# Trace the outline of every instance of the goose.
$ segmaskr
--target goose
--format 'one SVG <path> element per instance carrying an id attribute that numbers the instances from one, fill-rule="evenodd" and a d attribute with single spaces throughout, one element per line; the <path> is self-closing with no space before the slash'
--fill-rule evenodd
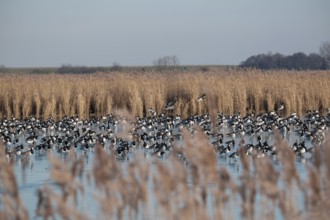
<path id="1" fill-rule="evenodd" d="M 239 158 L 239 154 L 237 150 L 236 151 L 230 154 L 229 157 L 230 158 L 235 159 Z"/>
<path id="2" fill-rule="evenodd" d="M 256 157 L 259 158 L 264 158 L 266 155 L 266 150 L 264 149 L 260 150 L 258 150 L 257 153 Z"/>
<path id="3" fill-rule="evenodd" d="M 301 156 L 307 152 L 307 149 L 305 145 L 305 142 L 304 141 L 298 145 L 294 151 L 298 156 Z"/>
<path id="4" fill-rule="evenodd" d="M 206 98 L 206 94 L 203 94 L 196 99 L 197 102 L 201 102 L 205 100 Z"/>
<path id="5" fill-rule="evenodd" d="M 246 155 L 253 155 L 254 147 L 254 145 L 253 144 L 249 144 L 245 146 L 244 147 L 246 151 Z"/>
<path id="6" fill-rule="evenodd" d="M 15 153 L 18 157 L 19 156 L 21 155 L 24 148 L 24 147 L 22 144 L 18 146 L 15 148 Z"/>
<path id="7" fill-rule="evenodd" d="M 22 156 L 30 156 L 34 154 L 34 148 L 32 147 L 30 147 L 29 150 L 26 151 L 21 153 Z"/>
<path id="8" fill-rule="evenodd" d="M 231 133 L 227 133 L 226 136 L 231 137 L 229 138 L 235 139 L 236 135 L 236 132 L 229 132 Z"/>
<path id="9" fill-rule="evenodd" d="M 165 107 L 165 111 L 170 111 L 174 110 L 176 102 L 176 100 L 172 101 L 171 101 L 167 103 Z"/>
<path id="10" fill-rule="evenodd" d="M 187 161 L 185 154 L 181 151 L 178 151 L 176 155 L 179 160 L 185 162 Z"/>
<path id="11" fill-rule="evenodd" d="M 221 146 L 217 148 L 219 152 L 219 155 L 223 155 L 223 153 L 226 157 L 231 151 L 231 146 L 228 145 L 227 147 L 223 146 Z"/>
<path id="12" fill-rule="evenodd" d="M 157 149 L 154 154 L 158 157 L 160 158 L 164 156 L 165 154 L 165 150 L 161 149 Z"/>
<path id="13" fill-rule="evenodd" d="M 37 140 L 38 136 L 35 135 L 31 135 L 33 136 L 28 136 L 30 137 L 26 138 L 26 143 L 29 144 L 34 144 Z"/>
<path id="14" fill-rule="evenodd" d="M 13 151 L 9 148 L 11 147 L 6 146 L 5 150 L 6 158 L 8 159 L 12 157 L 15 152 L 16 151 Z"/>
<path id="15" fill-rule="evenodd" d="M 151 108 L 147 109 L 147 113 L 148 111 L 149 113 L 152 117 L 155 117 L 157 114 L 155 110 Z"/>
<path id="16" fill-rule="evenodd" d="M 284 108 L 284 104 L 282 104 L 277 108 L 276 112 L 279 112 L 283 110 Z"/>

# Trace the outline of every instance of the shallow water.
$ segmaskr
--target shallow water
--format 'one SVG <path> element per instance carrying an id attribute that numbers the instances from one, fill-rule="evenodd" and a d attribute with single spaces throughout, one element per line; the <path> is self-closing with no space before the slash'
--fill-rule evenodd
<path id="1" fill-rule="evenodd" d="M 14 162 L 14 169 L 17 180 L 20 195 L 23 202 L 29 213 L 30 218 L 35 219 L 36 215 L 35 214 L 38 200 L 37 195 L 37 190 L 46 184 L 56 191 L 56 186 L 52 185 L 52 181 L 50 175 L 50 171 L 51 167 L 46 155 L 41 155 L 35 154 L 30 157 L 24 167 L 23 166 L 22 158 L 16 158 Z M 83 210 L 89 217 L 94 218 L 100 211 L 99 207 L 95 202 L 95 187 L 86 180 L 87 179 L 83 177 L 82 184 L 86 192 L 78 198 L 79 210 Z M 239 181 L 239 177 L 242 176 L 243 168 L 239 160 L 222 156 L 218 156 L 217 163 L 218 167 L 225 167 L 235 181 Z M 94 153 L 92 152 L 80 152 L 80 154 L 84 154 L 86 159 L 85 162 L 86 164 L 84 173 L 86 174 L 91 168 L 93 163 Z M 298 160 L 296 162 L 296 168 L 302 179 L 306 179 L 306 169 L 305 164 Z M 226 215 L 239 220 L 241 217 L 239 213 L 232 212 L 234 213 Z M 208 195 L 208 205 L 207 209 L 212 213 L 213 208 L 211 204 L 211 197 Z M 149 191 L 149 198 L 150 208 L 152 205 L 152 201 L 155 199 L 152 194 L 152 190 Z M 276 219 L 282 219 L 280 212 L 276 206 L 275 215 Z M 64 162 L 67 158 L 58 153 L 53 153 Z M 122 164 L 122 171 L 125 172 L 127 162 L 117 161 Z M 280 173 L 280 167 L 276 161 L 272 163 Z M 212 183 L 209 187 L 209 195 L 211 195 Z M 153 188 L 152 184 L 149 184 L 149 189 Z M 153 216 L 157 216 L 157 212 L 150 215 Z M 127 212 L 125 217 L 129 218 Z M 143 219 L 142 214 L 139 219 Z M 154 210 L 150 210 L 151 212 L 155 212 Z M 303 203 L 302 199 L 300 203 Z M 303 204 L 299 205 L 302 207 Z M 256 198 L 258 201 L 258 196 Z M 252 168 L 251 172 L 253 172 Z"/>
<path id="2" fill-rule="evenodd" d="M 45 153 L 41 153 L 36 148 L 34 153 L 27 161 L 25 156 L 13 156 L 14 171 L 17 178 L 19 193 L 32 219 L 36 219 L 36 211 L 38 200 L 37 193 L 38 189 L 42 188 L 46 185 L 56 192 L 59 192 L 59 188 L 53 182 L 51 178 L 51 165 Z M 70 142 L 70 146 L 78 146 L 75 152 L 72 147 L 70 151 L 78 157 L 83 155 L 85 164 L 83 174 L 84 178 L 79 182 L 84 188 L 84 193 L 78 195 L 78 209 L 93 219 L 101 214 L 100 205 L 96 200 L 97 193 L 100 193 L 92 181 L 88 181 L 86 175 L 90 174 L 94 163 L 94 148 L 90 147 L 87 151 L 86 142 L 83 146 L 79 139 L 88 133 L 81 132 L 75 139 L 74 143 Z M 230 158 L 229 155 L 236 151 L 239 147 L 241 139 L 238 133 L 236 138 L 228 135 L 231 130 L 226 129 L 220 133 L 225 134 L 223 143 L 234 140 L 235 144 L 229 152 L 219 154 L 219 150 L 215 148 L 217 152 L 217 166 L 226 168 L 233 180 L 240 185 L 241 177 L 243 173 L 243 168 L 239 159 Z M 128 164 L 127 160 L 133 160 L 137 151 L 144 155 L 143 160 L 156 160 L 164 163 L 168 163 L 167 155 L 168 151 L 166 150 L 164 158 L 157 158 L 156 154 L 152 157 L 150 151 L 142 149 L 142 144 L 139 146 L 131 148 L 133 152 L 128 153 L 126 160 L 116 160 L 120 165 L 121 172 L 125 174 Z M 155 168 L 151 161 L 150 174 L 148 181 L 148 202 L 147 206 L 152 208 L 148 210 L 148 216 L 155 218 L 160 215 L 157 206 L 155 195 L 153 195 L 153 171 Z M 274 134 L 268 133 L 261 133 L 257 139 L 256 135 L 245 135 L 243 139 L 245 144 L 250 144 L 257 145 L 260 140 L 267 141 L 269 145 L 273 145 L 275 141 Z M 57 142 L 52 146 L 52 150 L 41 149 L 41 152 L 49 152 L 46 154 L 52 154 L 63 162 L 70 160 L 69 156 L 65 153 L 61 153 L 56 150 L 63 149 L 64 144 Z M 307 171 L 305 164 L 310 162 L 309 158 L 303 159 L 297 155 L 295 166 L 302 180 L 307 180 Z M 56 134 L 63 138 L 68 136 L 72 137 L 70 131 L 53 131 L 38 131 L 39 136 L 36 141 L 35 146 L 43 142 L 41 138 Z M 212 207 L 212 190 L 215 184 L 210 183 L 207 187 L 207 205 L 206 209 L 210 214 L 210 218 L 216 218 L 213 215 L 215 207 Z M 81 131 L 85 128 L 89 128 L 97 134 L 106 134 L 105 128 L 101 129 L 98 123 L 77 125 Z M 19 141 L 11 147 L 14 149 L 22 143 L 26 149 L 31 146 L 24 141 L 29 135 L 24 131 Z M 300 138 L 293 132 L 286 136 L 286 141 L 290 146 Z M 239 212 L 232 210 L 225 214 L 228 218 L 239 219 L 242 217 Z M 115 125 L 111 128 L 116 135 L 123 131 L 126 123 L 120 125 L 120 123 Z M 279 162 L 275 158 L 270 158 L 276 171 L 282 174 L 282 168 Z M 187 138 L 192 138 L 192 140 L 186 139 L 188 147 L 188 142 L 194 143 L 200 141 L 196 138 L 205 136 L 187 134 Z M 303 199 L 302 195 L 298 195 L 297 207 L 303 210 Z M 114 153 L 114 147 L 111 151 L 109 146 L 112 139 L 109 139 L 105 146 L 107 153 Z M 282 219 L 283 217 L 280 212 L 278 206 L 276 206 L 275 215 L 276 219 Z M 173 139 L 173 143 L 179 148 L 183 145 L 182 141 Z M 235 204 L 227 204 L 229 208 L 240 206 L 236 198 Z M 209 142 L 212 143 L 218 137 L 209 135 Z M 306 139 L 306 146 L 309 150 L 312 146 L 310 141 Z M 173 135 L 180 133 L 177 128 L 173 128 Z M 143 214 L 138 212 L 137 219 L 143 219 Z M 251 157 L 251 175 L 253 177 L 253 162 Z M 127 210 L 124 214 L 124 219 L 129 218 L 129 214 Z M 256 199 L 262 201 L 262 195 L 257 194 Z M 188 176 L 187 185 L 193 185 L 190 181 Z M 165 125 L 163 125 L 157 130 L 164 130 Z M 114 144 L 117 150 L 121 144 Z M 285 187 L 282 180 L 279 187 Z M 193 129 L 193 127 L 190 127 L 186 130 Z M 150 143 L 159 141 L 150 141 Z M 205 144 L 204 141 L 199 143 Z M 141 130 L 142 133 L 146 130 Z M 165 142 L 168 140 L 161 140 Z"/>

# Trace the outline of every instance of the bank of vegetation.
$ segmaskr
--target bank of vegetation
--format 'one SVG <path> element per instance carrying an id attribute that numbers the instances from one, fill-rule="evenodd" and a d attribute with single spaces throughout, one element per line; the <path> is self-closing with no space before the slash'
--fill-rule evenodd
<path id="1" fill-rule="evenodd" d="M 326 59 L 320 55 L 315 53 L 312 53 L 308 55 L 304 53 L 300 52 L 299 53 L 295 53 L 291 55 L 284 55 L 279 53 L 271 54 L 273 53 L 261 54 L 251 56 L 240 64 L 240 67 L 247 68 L 254 68 L 266 70 L 273 69 L 277 69 L 300 70 L 323 70 L 330 69 Z"/>
<path id="2" fill-rule="evenodd" d="M 247 70 L 230 69 L 228 70 L 215 68 L 207 71 L 197 70 L 182 72 L 173 71 L 164 73 L 156 71 L 139 72 L 135 71 L 100 72 L 92 74 L 0 74 L 0 117 L 9 117 L 24 118 L 32 115 L 38 117 L 61 117 L 65 115 L 77 115 L 84 118 L 97 115 L 106 115 L 117 109 L 127 109 L 131 114 L 143 116 L 147 114 L 147 108 L 153 108 L 159 113 L 163 112 L 167 114 L 179 114 L 185 117 L 191 115 L 209 112 L 210 106 L 220 113 L 231 114 L 237 112 L 244 114 L 253 112 L 257 113 L 274 110 L 283 104 L 285 107 L 282 114 L 295 112 L 302 115 L 308 110 L 326 111 L 330 106 L 330 71 L 289 71 L 279 70 L 275 71 Z M 165 105 L 170 102 L 175 102 L 174 109 L 165 112 Z M 205 99 L 197 102 L 197 98 L 205 93 Z"/>

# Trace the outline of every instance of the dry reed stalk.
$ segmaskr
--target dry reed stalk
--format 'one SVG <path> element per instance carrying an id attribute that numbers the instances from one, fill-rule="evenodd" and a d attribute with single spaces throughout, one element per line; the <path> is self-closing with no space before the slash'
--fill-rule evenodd
<path id="1" fill-rule="evenodd" d="M 242 185 L 238 186 L 238 192 L 240 196 L 242 201 L 241 206 L 241 214 L 243 218 L 251 219 L 255 219 L 255 211 L 254 209 L 255 205 L 255 201 L 257 192 L 256 185 L 256 180 L 253 178 L 246 178 L 246 177 L 241 179 L 241 184 Z"/>
<path id="2" fill-rule="evenodd" d="M 36 216 L 41 217 L 45 219 L 55 219 L 58 217 L 62 219 L 77 219 L 86 220 L 88 219 L 85 214 L 82 213 L 78 211 L 77 207 L 69 203 L 68 202 L 63 196 L 56 193 L 46 185 L 42 188 L 39 188 L 38 193 L 38 201 L 36 213 Z"/>
<path id="3" fill-rule="evenodd" d="M 26 177 L 26 169 L 28 168 L 29 162 L 30 162 L 28 157 L 24 156 L 26 157 L 20 158 L 21 162 L 22 172 L 22 182 L 25 183 Z"/>
<path id="4" fill-rule="evenodd" d="M 203 93 L 214 95 L 215 111 L 230 114 L 237 112 L 244 113 L 271 111 L 281 104 L 285 103 L 285 109 L 281 114 L 286 115 L 294 111 L 303 116 L 306 110 L 313 109 L 323 111 L 330 106 L 330 92 L 326 89 L 330 87 L 330 77 L 327 71 L 274 71 L 264 72 L 256 70 L 233 70 L 229 71 L 221 70 L 215 70 L 207 73 L 195 71 L 183 73 L 175 73 L 162 74 L 154 72 L 137 73 L 133 72 L 109 73 L 100 73 L 92 75 L 59 75 L 55 74 L 45 75 L 0 75 L 0 108 L 2 116 L 10 117 L 12 116 L 23 117 L 28 114 L 41 115 L 45 117 L 61 115 L 77 115 L 88 118 L 90 114 L 97 115 L 111 114 L 112 109 L 127 109 L 134 115 L 145 116 L 147 108 L 154 108 L 158 113 L 163 111 L 167 102 L 176 99 L 178 102 L 172 114 L 179 114 L 184 117 L 197 113 L 202 114 L 210 111 L 207 104 L 208 100 L 198 104 L 195 99 Z"/>
<path id="5" fill-rule="evenodd" d="M 283 170 L 284 180 L 287 185 L 290 186 L 294 180 L 298 183 L 300 182 L 300 179 L 296 169 L 295 162 L 295 154 L 290 148 L 287 143 L 284 142 L 278 131 L 274 131 L 275 136 L 277 153 L 278 153 L 278 158 L 283 166 Z"/>
<path id="6" fill-rule="evenodd" d="M 177 154 L 183 152 L 176 146 L 174 146 L 172 156 L 169 158 L 170 162 L 170 166 L 172 173 L 172 178 L 174 178 L 176 182 L 176 186 L 174 190 L 174 195 L 175 195 L 173 203 L 174 207 L 176 207 L 174 216 L 177 216 L 177 218 L 187 215 L 186 210 L 188 210 L 187 205 L 191 199 L 191 190 L 187 182 L 189 178 L 189 176 L 187 168 L 183 162 L 178 159 Z M 186 206 L 181 205 L 186 203 Z"/>
<path id="7" fill-rule="evenodd" d="M 192 172 L 193 180 L 194 185 L 204 184 L 214 182 L 216 177 L 216 156 L 214 151 L 208 140 L 207 136 L 197 127 L 194 128 L 197 132 L 193 138 L 188 132 L 184 130 L 183 135 L 185 141 L 184 146 L 184 153 L 185 153 Z"/>
<path id="8" fill-rule="evenodd" d="M 185 191 L 187 194 L 185 199 L 187 208 L 188 209 L 178 210 L 186 215 L 186 211 L 190 208 L 194 215 L 200 218 L 209 218 L 206 209 L 206 204 L 207 194 L 206 189 L 208 184 L 216 182 L 217 173 L 216 168 L 216 160 L 215 153 L 210 145 L 206 136 L 200 129 L 196 127 L 195 129 L 197 130 L 196 137 L 192 138 L 188 132 L 184 130 L 183 134 L 185 142 L 183 149 L 185 155 L 187 156 L 188 166 L 193 185 L 190 190 L 186 187 Z M 181 178 L 181 182 L 185 181 L 186 178 L 184 174 Z M 177 179 L 176 175 L 174 175 L 174 179 Z"/>
<path id="9" fill-rule="evenodd" d="M 15 117 L 19 118 L 21 115 L 21 108 L 22 110 L 21 105 L 22 97 L 20 96 L 18 96 L 18 90 L 16 89 L 14 89 L 13 98 L 11 101 L 12 108 L 14 117 Z"/>
<path id="10" fill-rule="evenodd" d="M 0 143 L 0 196 L 0 215 L 1 219 L 29 219 L 29 215 L 20 198 L 18 186 L 16 178 L 14 172 L 13 164 L 6 161 L 6 157 L 4 152 L 4 148 L 1 142 Z"/>
<path id="11" fill-rule="evenodd" d="M 324 145 L 325 151 L 325 152 L 323 155 L 323 161 L 325 168 L 326 171 L 324 175 L 325 176 L 321 181 L 322 188 L 324 188 L 323 192 L 322 194 L 324 198 L 326 198 L 324 201 L 325 211 L 325 215 L 328 216 L 329 216 L 330 212 L 330 201 L 328 198 L 330 198 L 330 133 L 328 130 L 326 137 L 326 141 Z"/>
<path id="12" fill-rule="evenodd" d="M 238 151 L 241 161 L 243 168 L 243 172 L 241 176 L 240 177 L 241 184 L 236 186 L 237 188 L 237 192 L 240 196 L 242 201 L 241 206 L 241 214 L 243 218 L 250 219 L 254 219 L 255 217 L 254 206 L 255 208 L 255 199 L 257 191 L 257 180 L 256 176 L 250 174 L 250 161 L 248 157 L 246 156 L 245 151 L 242 145 L 244 143 L 240 142 L 240 147 Z"/>
<path id="13" fill-rule="evenodd" d="M 155 185 L 154 192 L 155 196 L 160 206 L 160 212 L 161 216 L 165 216 L 165 219 L 171 218 L 170 217 L 174 210 L 174 208 L 171 203 L 172 201 L 173 195 L 174 189 L 175 191 L 176 183 L 175 178 L 172 178 L 172 176 L 170 170 L 164 165 L 158 162 L 156 164 L 157 169 L 156 167 L 157 176 L 156 174 L 153 178 L 154 187 Z"/>
<path id="14" fill-rule="evenodd" d="M 268 158 L 259 158 L 255 160 L 254 159 L 255 175 L 257 177 L 257 181 L 259 184 L 261 194 L 265 195 L 266 196 L 274 203 L 277 199 L 278 193 L 278 189 L 277 182 L 278 184 L 279 175 L 275 169 L 271 162 Z"/>
<path id="15" fill-rule="evenodd" d="M 65 162 L 67 163 L 64 163 L 58 159 L 51 155 L 47 158 L 49 158 L 52 168 L 51 166 L 51 175 L 53 180 L 55 184 L 59 186 L 62 192 L 62 195 L 63 201 L 67 201 L 68 198 L 71 197 L 76 201 L 78 193 L 79 192 L 84 192 L 84 190 L 81 184 L 77 179 L 78 178 L 82 178 L 83 171 L 84 167 L 84 158 L 82 157 L 78 159 L 70 158 L 72 159 L 71 163 Z"/>
<path id="16" fill-rule="evenodd" d="M 236 193 L 236 185 L 232 180 L 230 175 L 226 169 L 222 167 L 218 171 L 218 175 L 217 186 L 218 187 L 213 190 L 213 202 L 215 210 L 215 211 L 214 215 L 216 219 L 221 219 L 225 218 L 226 214 L 229 211 L 225 209 L 226 204 L 228 204 L 231 199 Z"/>
<path id="17" fill-rule="evenodd" d="M 307 211 L 308 209 L 309 214 L 319 213 L 320 214 L 325 213 L 325 206 L 324 206 L 326 203 L 325 198 L 323 198 L 321 190 L 321 177 L 320 173 L 317 173 L 316 169 L 314 169 L 310 167 L 308 170 L 308 176 L 309 176 L 307 189 L 308 189 L 307 193 L 307 197 L 305 197 L 306 201 L 305 200 L 306 206 Z M 320 218 L 320 217 L 321 216 L 317 217 Z"/>
<path id="18" fill-rule="evenodd" d="M 261 198 L 259 204 L 259 211 L 260 215 L 257 215 L 259 219 L 265 218 L 270 219 L 275 219 L 275 213 L 274 206 L 278 200 L 279 190 L 278 184 L 279 176 L 271 162 L 268 158 L 257 158 L 259 159 L 253 160 L 254 164 L 255 170 L 256 183 L 259 190 L 258 192 Z"/>
<path id="19" fill-rule="evenodd" d="M 10 118 L 12 115 L 12 110 L 10 102 L 11 102 L 11 98 L 10 98 L 8 93 L 10 92 L 6 91 L 3 93 L 1 94 L 5 94 L 2 97 L 2 107 L 3 111 L 2 113 L 2 117 L 5 117 Z"/>
<path id="20" fill-rule="evenodd" d="M 285 185 L 284 189 L 281 190 L 279 194 L 279 207 L 282 213 L 285 218 L 298 218 L 299 215 L 296 204 L 294 201 L 295 197 L 298 193 L 298 189 L 302 189 L 302 183 L 299 175 L 296 169 L 295 162 L 295 154 L 290 148 L 287 143 L 284 142 L 278 131 L 274 131 L 276 143 L 276 147 L 279 161 L 280 161 L 283 168 L 281 175 L 282 180 L 284 181 Z"/>
<path id="21" fill-rule="evenodd" d="M 95 158 L 93 168 L 93 174 L 96 185 L 98 187 L 101 189 L 107 189 L 107 184 L 113 180 L 115 180 L 119 174 L 119 169 L 118 165 L 115 161 L 113 155 L 109 155 L 102 147 L 98 145 L 95 149 Z"/>
<path id="22" fill-rule="evenodd" d="M 69 156 L 71 160 L 64 161 L 64 163 L 52 155 L 49 155 L 48 158 L 51 164 L 51 175 L 52 179 L 56 185 L 60 187 L 60 193 L 57 193 L 51 189 L 46 185 L 38 190 L 38 203 L 36 212 L 37 216 L 41 216 L 46 219 L 51 218 L 56 218 L 56 216 L 60 216 L 63 219 L 87 219 L 84 213 L 80 212 L 77 207 L 78 201 L 78 192 L 83 193 L 84 189 L 80 181 L 82 178 L 84 166 L 84 157 L 77 158 L 71 153 Z M 76 178 L 80 178 L 79 180 Z"/>
<path id="23" fill-rule="evenodd" d="M 330 213 L 330 204 L 329 200 L 330 192 L 330 185 L 329 187 L 330 179 L 330 164 L 329 160 L 330 152 L 329 148 L 330 138 L 328 131 L 326 135 L 326 140 L 322 147 L 322 153 L 320 148 L 315 149 L 313 166 L 307 166 L 308 175 L 308 179 L 305 185 L 305 192 L 304 190 L 306 211 L 305 215 L 307 218 L 327 219 Z"/>
<path id="24" fill-rule="evenodd" d="M 35 93 L 33 96 L 34 109 L 33 107 L 32 109 L 32 113 L 31 111 L 30 115 L 33 115 L 33 112 L 35 112 L 35 116 L 38 118 L 40 118 L 41 104 L 41 102 L 39 94 Z"/>

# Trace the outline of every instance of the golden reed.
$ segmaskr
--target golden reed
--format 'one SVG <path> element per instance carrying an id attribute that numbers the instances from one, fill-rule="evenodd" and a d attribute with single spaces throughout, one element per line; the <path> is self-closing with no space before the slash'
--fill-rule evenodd
<path id="1" fill-rule="evenodd" d="M 184 117 L 195 114 L 202 114 L 209 111 L 211 98 L 212 96 L 212 107 L 218 112 L 229 114 L 236 112 L 243 114 L 254 112 L 272 111 L 282 104 L 286 105 L 282 114 L 288 114 L 294 112 L 303 115 L 306 110 L 325 110 L 330 107 L 330 71 L 284 71 L 234 70 L 212 69 L 208 72 L 203 72 L 195 70 L 184 72 L 159 72 L 147 71 L 143 73 L 134 71 L 116 72 L 107 73 L 103 72 L 92 74 L 69 74 L 65 75 L 53 74 L 42 75 L 32 74 L 0 74 L 0 118 L 7 117 L 25 118 L 32 115 L 38 117 L 55 117 L 60 118 L 66 115 L 77 115 L 84 118 L 109 114 L 117 109 L 126 109 L 133 115 L 144 116 L 148 108 L 154 108 L 158 113 L 163 112 L 167 102 L 176 100 L 175 108 L 172 114 L 179 114 Z M 206 94 L 206 99 L 200 102 L 195 101 L 201 94 Z"/>

